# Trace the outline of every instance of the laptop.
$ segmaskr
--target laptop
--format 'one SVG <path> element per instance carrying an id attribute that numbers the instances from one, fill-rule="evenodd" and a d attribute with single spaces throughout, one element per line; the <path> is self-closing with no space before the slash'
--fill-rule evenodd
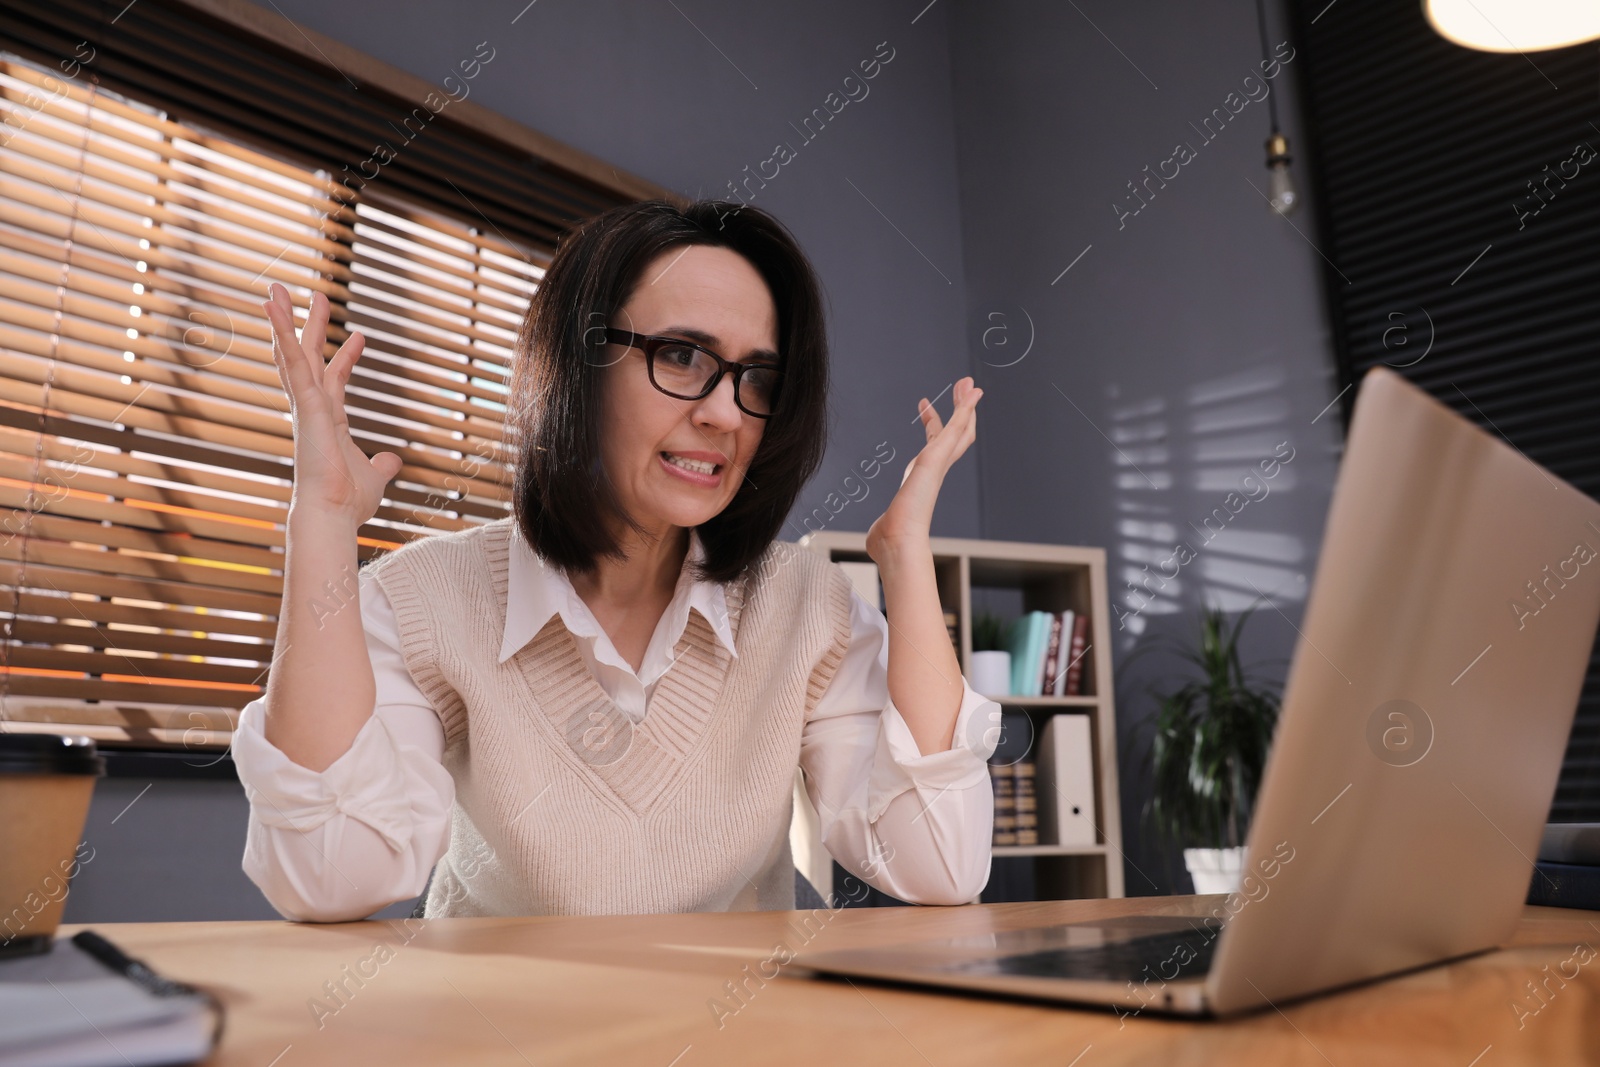
<path id="1" fill-rule="evenodd" d="M 1383 367 L 1363 378 L 1248 838 L 1243 882 L 1204 918 L 1150 915 L 933 939 L 881 948 L 801 951 L 792 964 L 816 976 L 844 976 L 1166 1014 L 1220 1016 L 1261 1008 L 1504 946 L 1519 922 L 1600 617 L 1600 504 Z"/>

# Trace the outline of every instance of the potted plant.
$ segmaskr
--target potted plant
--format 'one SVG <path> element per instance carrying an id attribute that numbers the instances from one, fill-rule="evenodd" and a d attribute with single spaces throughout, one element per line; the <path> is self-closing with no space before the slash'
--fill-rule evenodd
<path id="1" fill-rule="evenodd" d="M 973 653 L 969 681 L 974 691 L 989 696 L 1010 695 L 1010 653 L 1005 648 L 1005 631 L 1002 622 L 996 615 L 986 611 L 975 613 L 972 619 L 971 636 Z"/>
<path id="2" fill-rule="evenodd" d="M 1145 757 L 1152 787 L 1142 815 L 1164 838 L 1184 845 L 1185 863 L 1199 893 L 1236 892 L 1244 862 L 1244 840 L 1281 702 L 1277 687 L 1246 674 L 1239 661 L 1238 634 L 1254 608 L 1244 611 L 1230 629 L 1222 608 L 1202 607 L 1197 646 L 1179 649 L 1179 654 L 1199 669 L 1199 675 L 1173 692 L 1157 696 L 1158 708 L 1150 723 L 1152 735 Z"/>

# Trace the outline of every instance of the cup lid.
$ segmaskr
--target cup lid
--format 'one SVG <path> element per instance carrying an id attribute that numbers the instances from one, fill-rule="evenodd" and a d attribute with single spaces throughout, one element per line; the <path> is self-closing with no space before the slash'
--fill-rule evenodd
<path id="1" fill-rule="evenodd" d="M 56 774 L 105 776 L 105 758 L 98 754 L 92 738 L 80 735 L 62 735 L 47 733 L 0 733 L 0 774 Z"/>

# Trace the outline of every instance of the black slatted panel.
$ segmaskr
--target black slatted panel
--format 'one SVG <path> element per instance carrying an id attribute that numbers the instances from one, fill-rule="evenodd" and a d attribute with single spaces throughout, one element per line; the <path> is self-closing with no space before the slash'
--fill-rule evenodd
<path id="1" fill-rule="evenodd" d="M 291 160 L 363 179 L 377 172 L 367 185 L 443 212 L 473 226 L 497 228 L 508 240 L 546 252 L 572 223 L 632 199 L 531 154 L 485 136 L 451 119 L 450 103 L 405 122 L 424 101 L 407 101 L 366 83 L 358 86 L 327 64 L 317 63 L 168 0 L 69 0 L 0 0 L 0 47 L 55 69 L 87 40 L 96 55 L 77 77 L 161 107 L 179 121 L 200 125 Z M 362 166 L 382 142 L 395 150 L 392 162 Z M 469 99 L 473 83 L 457 81 L 452 91 Z M 493 76 L 495 56 L 478 76 Z M 440 84 L 435 105 L 447 95 Z"/>
<path id="2" fill-rule="evenodd" d="M 1418 0 L 1290 0 L 1303 59 L 1297 63 L 1317 168 L 1313 180 L 1328 299 L 1345 387 L 1383 362 L 1590 495 L 1600 497 L 1600 164 L 1600 55 L 1593 44 L 1523 56 L 1466 50 L 1441 38 L 1427 23 Z M 1592 659 L 1551 817 L 1554 821 L 1600 821 L 1600 659 Z M 1346 426 L 1355 389 L 1342 394 Z"/>

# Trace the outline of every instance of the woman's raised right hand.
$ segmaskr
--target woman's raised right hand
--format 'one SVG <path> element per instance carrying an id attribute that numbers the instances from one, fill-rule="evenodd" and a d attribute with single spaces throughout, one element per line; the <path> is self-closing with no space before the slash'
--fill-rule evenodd
<path id="1" fill-rule="evenodd" d="M 345 408 L 344 387 L 364 347 L 364 337 L 354 330 L 326 366 L 322 357 L 330 304 L 322 293 L 313 293 L 305 327 L 297 339 L 292 302 L 284 285 L 269 285 L 269 299 L 262 304 L 272 328 L 274 361 L 290 402 L 294 448 L 294 481 L 290 512 L 300 509 L 321 518 L 341 518 L 351 523 L 352 532 L 375 515 L 385 488 L 403 466 L 400 455 L 380 451 L 369 458 L 352 439 Z"/>

